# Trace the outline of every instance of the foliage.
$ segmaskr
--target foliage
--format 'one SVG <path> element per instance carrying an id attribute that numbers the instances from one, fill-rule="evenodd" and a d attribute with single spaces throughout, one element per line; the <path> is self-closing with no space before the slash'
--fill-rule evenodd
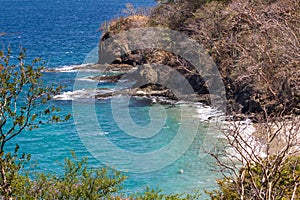
<path id="1" fill-rule="evenodd" d="M 251 0 L 247 1 L 241 0 L 177 0 L 175 1 L 162 1 L 152 10 L 149 17 L 133 16 L 116 20 L 111 23 L 110 30 L 103 34 L 102 40 L 108 39 L 112 35 L 132 28 L 143 27 L 166 27 L 183 33 L 199 42 L 217 65 L 225 86 L 228 102 L 227 113 L 262 114 L 265 107 L 268 113 L 282 113 L 286 115 L 293 113 L 300 114 L 300 89 L 299 84 L 300 70 L 299 55 L 300 27 L 299 0 Z M 161 63 L 176 69 L 182 66 L 188 69 L 196 68 L 190 64 L 186 65 L 186 61 L 176 55 L 171 56 L 159 49 L 145 49 L 121 57 L 117 62 L 122 63 L 146 63 Z M 201 87 L 195 92 L 202 94 Z M 199 80 L 203 82 L 200 73 Z M 186 75 L 185 71 L 179 73 Z M 161 54 L 167 55 L 162 58 Z"/>
<path id="2" fill-rule="evenodd" d="M 197 10 L 203 8 L 201 7 L 209 6 L 208 4 L 211 2 L 218 2 L 222 4 L 224 3 L 225 4 L 230 2 L 232 0 L 169 0 L 165 1 L 157 1 L 161 3 L 152 11 L 151 22 L 152 26 L 154 24 L 161 26 L 166 26 L 174 30 L 182 31 L 180 30 L 186 27 L 184 26 L 186 25 L 188 20 L 194 18 L 194 14 Z"/>
<path id="3" fill-rule="evenodd" d="M 200 194 L 196 193 L 192 195 L 174 194 L 171 195 L 163 194 L 161 190 L 152 190 L 147 188 L 143 193 L 135 194 L 127 198 L 123 198 L 124 195 L 121 191 L 123 182 L 126 178 L 123 174 L 115 170 L 106 168 L 95 169 L 89 168 L 88 169 L 87 158 L 79 160 L 74 153 L 72 159 L 66 158 L 64 164 L 64 169 L 62 175 L 38 173 L 30 177 L 28 172 L 24 171 L 24 163 L 30 160 L 29 156 L 22 155 L 19 159 L 18 155 L 17 157 L 18 147 L 17 147 L 14 154 L 7 153 L 0 163 L 1 167 L 7 172 L 5 177 L 0 177 L 1 184 L 3 182 L 3 178 L 5 178 L 7 183 L 4 187 L 0 187 L 0 196 L 4 199 L 87 199 L 91 200 L 104 199 L 119 200 L 123 199 L 146 200 L 192 200 L 200 198 Z"/>
<path id="4" fill-rule="evenodd" d="M 273 177 L 274 191 L 278 191 L 278 194 L 274 195 L 272 199 L 277 200 L 281 200 L 296 199 L 300 197 L 300 191 L 299 187 L 300 175 L 300 156 L 294 156 L 285 161 L 282 165 L 282 169 Z M 258 187 L 264 188 L 262 189 L 266 191 L 268 186 L 263 182 L 264 172 L 264 165 L 257 165 L 253 164 L 249 168 L 246 166 L 239 171 L 240 175 L 242 173 L 246 173 L 242 176 L 245 176 L 245 181 L 244 185 L 246 193 L 245 195 L 245 199 L 257 199 L 253 193 L 251 179 L 253 177 Z M 208 192 L 212 200 L 233 199 L 239 199 L 240 197 L 238 186 L 237 187 L 236 182 L 234 182 L 229 179 L 224 178 L 218 181 L 218 184 L 221 190 L 216 190 L 212 192 Z M 295 191 L 295 187 L 297 188 Z"/>
<path id="5" fill-rule="evenodd" d="M 5 144 L 18 135 L 26 129 L 31 130 L 40 126 L 41 124 L 51 122 L 57 122 L 70 119 L 70 115 L 65 116 L 63 119 L 59 116 L 55 115 L 59 110 L 59 109 L 48 104 L 52 97 L 60 92 L 63 86 L 45 86 L 42 79 L 42 74 L 43 66 L 40 66 L 40 59 L 34 59 L 32 63 L 26 64 L 25 55 L 26 50 L 21 48 L 17 60 L 17 64 L 12 63 L 11 58 L 11 49 L 8 48 L 7 52 L 0 51 L 0 136 L 0 175 L 1 179 L 0 183 L 1 193 L 4 197 L 9 197 L 18 193 L 24 193 L 25 188 L 31 184 L 27 175 L 22 176 L 18 173 L 23 167 L 24 162 L 30 158 L 29 155 L 26 159 L 24 154 L 20 157 L 17 156 L 18 147 L 17 145 L 14 154 L 4 152 Z M 36 108 L 44 108 L 39 111 Z"/>
<path id="6" fill-rule="evenodd" d="M 0 156 L 0 168 L 1 172 L 0 181 L 0 196 L 2 196 L 9 199 L 11 197 L 16 195 L 20 197 L 26 197 L 23 195 L 19 195 L 22 194 L 26 194 L 26 188 L 31 185 L 31 183 L 27 173 L 24 174 L 26 175 L 20 175 L 18 172 L 24 168 L 24 163 L 30 160 L 30 156 L 25 156 L 25 154 L 24 154 L 20 157 L 18 157 L 17 153 L 19 148 L 17 145 L 13 154 L 9 153 L 6 153 L 6 155 L 3 151 Z"/>
<path id="7" fill-rule="evenodd" d="M 296 115 L 289 118 L 281 117 L 268 116 L 265 110 L 265 117 L 258 120 L 258 124 L 248 124 L 244 122 L 239 122 L 233 121 L 221 129 L 224 137 L 224 147 L 220 150 L 218 150 L 208 153 L 216 159 L 216 170 L 220 172 L 224 178 L 218 182 L 221 190 L 210 193 L 213 199 L 244 199 L 263 200 L 268 199 L 272 200 L 283 199 L 299 199 L 300 191 L 299 184 L 300 186 L 300 141 L 299 137 L 300 127 L 299 119 Z M 255 126 L 255 132 L 248 132 Z"/>
<path id="8" fill-rule="evenodd" d="M 29 174 L 23 171 L 25 161 L 29 161 L 30 157 L 23 155 L 19 158 L 17 154 L 19 147 L 16 147 L 14 154 L 4 152 L 4 148 L 6 143 L 26 129 L 38 128 L 41 124 L 69 120 L 70 114 L 62 118 L 55 114 L 61 110 L 48 104 L 52 97 L 61 91 L 62 86 L 46 86 L 42 79 L 42 71 L 44 67 L 39 65 L 40 59 L 35 59 L 29 64 L 25 64 L 25 49 L 21 49 L 18 58 L 18 64 L 11 64 L 11 51 L 9 48 L 7 53 L 0 51 L 0 56 L 1 60 L 0 67 L 1 71 L 0 78 L 0 131 L 1 135 L 0 142 L 1 146 L 0 151 L 0 193 L 2 197 L 10 199 L 13 198 L 36 199 L 75 199 L 82 198 L 97 199 L 108 196 L 117 191 L 121 188 L 120 183 L 124 180 L 124 176 L 115 170 L 101 169 L 88 169 L 86 165 L 86 158 L 80 161 L 74 156 L 75 162 L 69 159 L 65 159 L 65 166 L 64 175 L 60 176 L 40 174 L 36 175 L 34 180 L 29 179 Z M 40 112 L 37 108 L 40 108 Z"/>
<path id="9" fill-rule="evenodd" d="M 197 199 L 201 196 L 200 195 L 198 192 L 192 195 L 190 194 L 185 195 L 183 194 L 179 194 L 169 195 L 163 194 L 161 190 L 156 191 L 156 190 L 148 188 L 146 188 L 146 189 L 143 193 L 134 195 L 130 198 L 132 199 L 139 200 L 192 200 Z"/>
<path id="10" fill-rule="evenodd" d="M 122 188 L 121 184 L 126 178 L 119 172 L 115 170 L 111 169 L 104 168 L 98 169 L 92 169 L 88 168 L 87 163 L 87 159 L 78 160 L 73 153 L 73 159 L 76 161 L 66 158 L 65 161 L 64 173 L 62 176 L 58 176 L 51 174 L 38 174 L 36 180 L 35 178 L 34 186 L 31 190 L 32 197 L 40 199 L 99 199 L 103 198 L 108 199 Z"/>
<path id="11" fill-rule="evenodd" d="M 138 15 L 139 16 L 148 16 L 150 14 L 151 8 L 144 7 L 140 7 L 136 8 L 130 3 L 126 3 L 125 6 L 127 8 L 122 11 L 125 15 L 126 16 Z"/>
<path id="12" fill-rule="evenodd" d="M 30 158 L 24 155 L 18 159 L 17 153 L 18 149 L 17 147 L 14 154 L 7 153 L 1 160 L 1 168 L 6 171 L 5 176 L 0 178 L 1 183 L 7 183 L 5 184 L 1 184 L 0 191 L 1 196 L 7 199 L 92 199 L 99 199 L 103 198 L 108 199 L 112 198 L 115 193 L 122 189 L 121 184 L 126 178 L 119 172 L 115 170 L 105 168 L 97 169 L 92 169 L 88 168 L 86 158 L 79 160 L 73 153 L 73 160 L 67 158 L 65 159 L 64 172 L 60 177 L 53 174 L 46 174 L 42 173 L 36 174 L 34 179 L 29 179 L 29 173 L 21 173 L 25 161 L 29 161 Z"/>
<path id="13" fill-rule="evenodd" d="M 53 96 L 61 92 L 62 86 L 46 86 L 43 82 L 42 75 L 43 66 L 38 66 L 40 63 L 40 59 L 34 59 L 31 63 L 27 64 L 25 60 L 25 49 L 21 49 L 18 58 L 18 64 L 11 64 L 11 49 L 8 49 L 7 53 L 0 51 L 0 71 L 1 69 L 0 78 L 0 153 L 4 152 L 4 147 L 6 143 L 19 134 L 25 129 L 31 130 L 40 126 L 41 124 L 49 122 L 58 122 L 62 120 L 67 120 L 71 117 L 68 115 L 63 118 L 54 114 L 60 110 L 53 106 L 47 105 Z M 36 108 L 44 108 L 39 111 Z"/>

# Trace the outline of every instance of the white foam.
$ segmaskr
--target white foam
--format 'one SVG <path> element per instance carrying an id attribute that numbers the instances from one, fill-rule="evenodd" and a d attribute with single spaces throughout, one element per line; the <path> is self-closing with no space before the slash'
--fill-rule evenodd
<path id="1" fill-rule="evenodd" d="M 79 81 L 92 82 L 103 82 L 101 81 L 100 81 L 92 79 L 92 77 L 85 77 L 81 78 L 77 78 L 76 80 Z"/>
<path id="2" fill-rule="evenodd" d="M 87 64 L 73 65 L 68 65 L 50 69 L 46 69 L 45 71 L 63 72 L 70 72 L 87 71 L 98 71 L 94 69 L 89 69 L 86 67 L 93 65 L 93 63 L 85 63 Z"/>
<path id="3" fill-rule="evenodd" d="M 81 89 L 83 90 L 67 91 L 62 93 L 62 94 L 54 96 L 53 99 L 58 100 L 68 100 L 83 99 L 87 99 L 95 97 L 97 90 L 91 90 Z"/>
<path id="4" fill-rule="evenodd" d="M 239 121 L 223 122 L 227 128 L 225 129 L 236 131 L 240 134 L 244 141 L 246 141 L 248 145 L 245 145 L 244 150 L 243 148 L 244 154 L 245 155 L 254 154 L 263 158 L 266 157 L 265 151 L 266 145 L 253 134 L 257 131 L 253 123 L 250 119 L 245 119 L 247 120 Z M 233 153 L 237 156 L 240 156 L 240 154 L 234 151 L 236 150 L 232 149 Z M 241 156 L 240 159 L 242 159 Z"/>
<path id="5" fill-rule="evenodd" d="M 193 117 L 199 118 L 198 119 L 203 122 L 206 121 L 217 120 L 221 118 L 224 119 L 225 114 L 219 110 L 213 108 L 208 106 L 202 105 L 197 105 L 196 109 L 197 115 Z"/>

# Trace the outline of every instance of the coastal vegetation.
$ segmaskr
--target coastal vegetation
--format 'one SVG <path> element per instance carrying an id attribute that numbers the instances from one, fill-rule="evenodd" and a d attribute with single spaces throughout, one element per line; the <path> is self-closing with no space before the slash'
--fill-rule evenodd
<path id="1" fill-rule="evenodd" d="M 222 174 L 224 178 L 217 181 L 220 189 L 209 193 L 212 199 L 253 199 L 257 200 L 270 199 L 298 199 L 300 195 L 299 182 L 300 184 L 300 140 L 299 136 L 300 130 L 299 116 L 294 116 L 291 118 L 287 118 L 280 116 L 269 116 L 265 110 L 265 117 L 259 117 L 259 121 L 254 126 L 255 130 L 249 130 L 251 124 L 240 121 L 232 121 L 222 128 L 222 134 L 225 139 L 224 145 L 221 150 L 208 152 L 217 161 L 214 169 Z"/>
<path id="2" fill-rule="evenodd" d="M 245 1 L 241 0 L 219 1 L 177 0 L 179 1 L 161 1 L 151 12 L 149 16 L 143 16 L 138 13 L 136 15 L 113 20 L 103 34 L 102 41 L 130 28 L 149 27 L 155 27 L 168 28 L 183 33 L 199 42 L 216 64 L 222 77 L 226 90 L 226 96 L 228 100 L 227 107 L 228 114 L 245 114 L 255 117 L 266 109 L 268 113 L 299 114 L 300 110 L 299 65 L 300 16 L 299 12 L 300 8 L 299 1 L 293 0 L 279 0 L 271 1 L 255 0 Z M 139 51 L 129 52 L 114 61 L 117 63 L 121 63 L 138 65 L 148 63 L 164 64 L 175 69 L 188 79 L 196 93 L 203 95 L 210 94 L 206 88 L 200 73 L 195 71 L 195 67 L 179 56 L 159 49 L 144 49 Z"/>
<path id="3" fill-rule="evenodd" d="M 223 174 L 223 178 L 218 181 L 219 189 L 207 192 L 213 200 L 230 199 L 300 199 L 300 176 L 299 139 L 300 89 L 299 85 L 300 69 L 300 4 L 298 0 L 245 0 L 173 0 L 171 1 L 161 1 L 147 16 L 141 15 L 131 7 L 130 16 L 114 20 L 109 24 L 104 26 L 103 41 L 125 30 L 142 27 L 166 27 L 185 34 L 202 44 L 206 52 L 215 62 L 219 70 L 226 89 L 227 105 L 227 114 L 233 116 L 222 130 L 224 138 L 224 148 L 208 153 L 216 159 L 215 169 Z M 38 58 L 28 65 L 25 61 L 25 51 L 21 48 L 16 64 L 12 64 L 10 49 L 6 53 L 0 50 L 0 96 L 1 100 L 0 105 L 0 194 L 3 199 L 142 199 L 156 200 L 197 199 L 200 194 L 188 195 L 167 195 L 158 190 L 147 189 L 143 192 L 127 197 L 122 193 L 122 184 L 126 177 L 116 170 L 107 168 L 95 169 L 89 168 L 86 158 L 80 160 L 73 154 L 72 159 L 66 158 L 62 175 L 33 173 L 25 170 L 24 165 L 30 161 L 30 155 L 19 155 L 19 148 L 17 144 L 14 152 L 5 152 L 6 144 L 26 129 L 31 130 L 48 123 L 54 123 L 69 120 L 71 116 L 59 116 L 59 109 L 51 105 L 51 98 L 62 90 L 62 86 L 58 85 L 47 86 L 43 84 L 42 73 Z M 141 64 L 159 63 L 172 67 L 186 77 L 199 97 L 199 101 L 204 102 L 202 96 L 210 94 L 200 74 L 190 63 L 173 53 L 157 49 L 144 49 L 127 53 L 116 59 L 113 64 L 136 67 Z M 143 90 L 166 90 L 166 88 L 152 84 L 142 87 Z M 235 119 L 251 118 L 255 124 L 244 124 Z M 246 131 L 249 126 L 255 126 L 255 131 L 249 134 Z M 168 91 L 165 96 L 175 98 Z M 43 108 L 39 113 L 37 107 Z"/>

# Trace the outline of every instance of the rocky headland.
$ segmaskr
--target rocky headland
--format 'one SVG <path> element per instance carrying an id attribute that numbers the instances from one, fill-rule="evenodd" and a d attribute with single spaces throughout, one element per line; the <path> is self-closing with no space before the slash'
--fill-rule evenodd
<path id="1" fill-rule="evenodd" d="M 166 27 L 187 35 L 200 43 L 203 47 L 206 54 L 210 56 L 217 66 L 226 90 L 227 108 L 228 114 L 237 114 L 256 115 L 265 111 L 270 114 L 274 113 L 283 115 L 300 114 L 300 12 L 300 2 L 295 0 L 261 1 L 263 0 L 246 2 L 241 0 L 233 1 L 214 1 L 207 3 L 192 1 L 181 1 L 161 3 L 154 8 L 149 16 L 138 15 L 138 14 L 113 20 L 103 31 L 99 46 L 99 58 L 106 48 L 102 43 L 118 34 L 131 29 L 150 27 Z M 178 72 L 186 79 L 193 89 L 193 94 L 186 94 L 182 90 L 179 96 L 188 101 L 201 102 L 210 106 L 210 94 L 209 89 L 201 73 L 188 61 L 171 52 L 153 48 L 147 48 L 123 53 L 122 55 L 117 56 L 106 70 L 111 71 L 120 71 L 118 75 L 92 78 L 95 80 L 116 82 L 128 80 L 132 82 L 130 88 L 105 94 L 99 94 L 98 98 L 121 94 L 129 94 L 135 96 L 161 96 L 173 100 L 178 100 L 178 94 L 174 94 L 173 89 L 163 85 L 165 80 L 174 78 L 172 71 Z M 164 70 L 159 72 L 156 68 L 159 65 L 169 66 Z"/>

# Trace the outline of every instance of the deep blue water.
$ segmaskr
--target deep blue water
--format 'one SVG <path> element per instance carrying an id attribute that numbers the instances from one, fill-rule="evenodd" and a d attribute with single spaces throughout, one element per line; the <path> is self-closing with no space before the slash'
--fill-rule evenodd
<path id="1" fill-rule="evenodd" d="M 14 47 L 22 46 L 28 49 L 28 57 L 41 57 L 46 61 L 48 66 L 57 66 L 75 64 L 81 64 L 86 56 L 98 43 L 101 33 L 98 31 L 100 26 L 105 22 L 122 15 L 122 10 L 125 9 L 125 3 L 131 3 L 136 7 L 147 7 L 155 5 L 153 0 L 129 0 L 127 1 L 115 0 L 110 1 L 98 0 L 18 0 L 0 0 L 0 32 L 4 32 L 8 35 L 0 40 L 1 44 L 7 45 L 10 44 Z"/>
<path id="2" fill-rule="evenodd" d="M 184 134 L 189 135 L 196 128 L 197 134 L 196 138 L 190 146 L 189 150 L 181 154 L 180 158 L 161 169 L 151 172 L 139 173 L 129 172 L 125 174 L 130 178 L 124 183 L 125 191 L 129 193 L 136 191 L 141 191 L 147 186 L 154 188 L 162 188 L 166 193 L 179 192 L 189 192 L 195 189 L 211 189 L 214 185 L 215 176 L 210 170 L 208 164 L 211 160 L 200 151 L 204 136 L 216 137 L 213 132 L 206 132 L 208 124 L 199 121 L 199 115 L 202 111 L 200 106 L 186 104 L 177 106 L 150 104 L 146 99 L 131 99 L 129 105 L 121 102 L 112 104 L 110 99 L 100 101 L 86 100 L 78 102 L 76 109 L 87 112 L 95 106 L 96 119 L 102 130 L 97 132 L 96 126 L 91 123 L 92 119 L 88 113 L 82 115 L 80 120 L 74 121 L 74 118 L 65 123 L 46 125 L 34 131 L 26 131 L 9 143 L 8 149 L 12 149 L 16 142 L 21 146 L 21 150 L 32 155 L 32 170 L 61 173 L 63 159 L 70 155 L 70 151 L 74 151 L 78 157 L 88 156 L 91 166 L 100 167 L 104 164 L 114 163 L 114 167 L 119 168 L 118 164 L 122 165 L 122 160 L 111 160 L 119 157 L 118 152 L 109 152 L 101 157 L 94 156 L 93 149 L 105 150 L 105 145 L 95 142 L 94 147 L 85 143 L 80 132 L 80 123 L 85 124 L 82 128 L 88 137 L 96 132 L 102 138 L 104 137 L 118 147 L 129 152 L 141 153 L 158 151 L 172 142 L 180 130 L 184 121 L 188 125 L 184 127 Z M 48 68 L 68 66 L 83 63 L 86 57 L 97 45 L 101 34 L 98 30 L 101 24 L 121 15 L 125 6 L 125 2 L 120 0 L 36 0 L 0 0 L 0 33 L 5 32 L 5 36 L 0 37 L 0 43 L 4 49 L 9 45 L 13 48 L 14 53 L 18 53 L 18 46 L 26 47 L 29 60 L 35 57 L 42 57 Z M 120 126 L 120 121 L 116 121 L 113 111 L 113 105 L 120 110 L 125 107 L 129 107 L 130 115 L 135 124 L 141 130 L 151 124 L 151 120 L 155 119 L 164 122 L 153 129 L 158 128 L 158 134 L 144 139 L 131 136 Z M 60 83 L 66 85 L 65 92 L 73 90 L 75 77 L 78 75 L 74 72 L 67 73 L 45 73 L 44 80 L 48 83 Z M 74 108 L 71 100 L 54 100 L 50 103 L 62 108 L 62 114 L 74 113 Z M 134 163 L 146 168 L 158 166 L 168 160 L 173 155 L 157 153 L 158 160 L 152 162 Z M 135 6 L 152 6 L 156 3 L 151 0 L 128 0 L 126 3 L 131 3 Z M 120 155 L 128 166 L 135 162 L 131 154 Z M 100 83 L 97 87 L 113 88 L 115 84 L 107 83 Z M 151 119 L 149 112 L 152 109 L 164 110 L 162 114 L 155 112 Z M 130 130 L 128 118 L 124 118 L 122 124 L 128 125 Z M 177 172 L 181 169 L 185 170 L 182 175 Z M 79 124 L 75 127 L 75 122 Z"/>

